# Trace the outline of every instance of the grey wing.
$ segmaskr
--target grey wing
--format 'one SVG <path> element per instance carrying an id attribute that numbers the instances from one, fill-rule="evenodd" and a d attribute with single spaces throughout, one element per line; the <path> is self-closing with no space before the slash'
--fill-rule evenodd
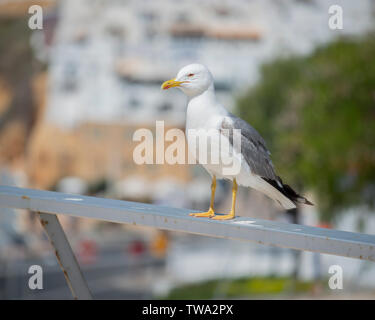
<path id="1" fill-rule="evenodd" d="M 267 148 L 264 140 L 256 130 L 245 121 L 231 114 L 223 119 L 221 126 L 221 129 L 227 129 L 221 132 L 228 137 L 230 142 L 233 146 L 233 129 L 241 129 L 241 152 L 245 160 L 251 169 L 252 173 L 268 179 L 278 181 L 278 178 L 276 174 L 270 157 L 270 153 Z M 234 148 L 236 149 L 236 144 L 234 144 Z"/>

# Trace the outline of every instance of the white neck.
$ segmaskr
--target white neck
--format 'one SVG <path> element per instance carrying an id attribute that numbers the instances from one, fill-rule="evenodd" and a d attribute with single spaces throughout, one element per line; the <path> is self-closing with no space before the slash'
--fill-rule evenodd
<path id="1" fill-rule="evenodd" d="M 219 116 L 227 115 L 228 111 L 219 103 L 217 102 L 214 87 L 212 84 L 208 89 L 202 93 L 193 97 L 188 97 L 187 113 L 186 118 L 186 129 L 201 127 L 213 120 L 214 117 Z"/>
<path id="2" fill-rule="evenodd" d="M 189 104 L 192 100 L 199 99 L 208 99 L 215 102 L 216 98 L 214 86 L 212 83 L 206 90 L 201 93 L 194 95 L 188 96 L 188 102 Z"/>

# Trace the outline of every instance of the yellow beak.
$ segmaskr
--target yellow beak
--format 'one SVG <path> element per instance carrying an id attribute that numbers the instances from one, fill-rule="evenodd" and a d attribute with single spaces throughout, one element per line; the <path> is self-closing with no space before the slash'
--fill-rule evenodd
<path id="1" fill-rule="evenodd" d="M 174 87 L 179 87 L 180 85 L 181 84 L 185 82 L 183 81 L 176 81 L 174 77 L 173 79 L 166 81 L 162 84 L 161 88 L 164 90 Z"/>

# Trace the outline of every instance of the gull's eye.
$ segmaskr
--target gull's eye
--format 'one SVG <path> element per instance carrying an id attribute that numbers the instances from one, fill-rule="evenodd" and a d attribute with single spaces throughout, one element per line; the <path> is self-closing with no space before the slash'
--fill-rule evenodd
<path id="1" fill-rule="evenodd" d="M 191 73 L 187 75 L 189 76 L 187 77 L 191 77 L 194 76 L 194 75 L 195 74 Z"/>

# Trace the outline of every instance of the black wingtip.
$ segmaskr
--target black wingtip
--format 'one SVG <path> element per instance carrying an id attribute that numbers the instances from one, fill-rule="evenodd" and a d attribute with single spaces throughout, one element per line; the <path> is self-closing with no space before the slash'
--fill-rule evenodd
<path id="1" fill-rule="evenodd" d="M 283 183 L 280 177 L 277 177 L 278 181 L 273 180 L 262 177 L 262 179 L 269 183 L 270 184 L 282 193 L 289 199 L 296 204 L 297 203 L 309 205 L 313 206 L 315 205 L 304 197 L 298 194 L 288 185 Z"/>
<path id="2" fill-rule="evenodd" d="M 298 200 L 299 203 L 302 203 L 308 205 L 314 206 L 314 204 L 305 198 L 303 197 L 299 197 Z"/>

